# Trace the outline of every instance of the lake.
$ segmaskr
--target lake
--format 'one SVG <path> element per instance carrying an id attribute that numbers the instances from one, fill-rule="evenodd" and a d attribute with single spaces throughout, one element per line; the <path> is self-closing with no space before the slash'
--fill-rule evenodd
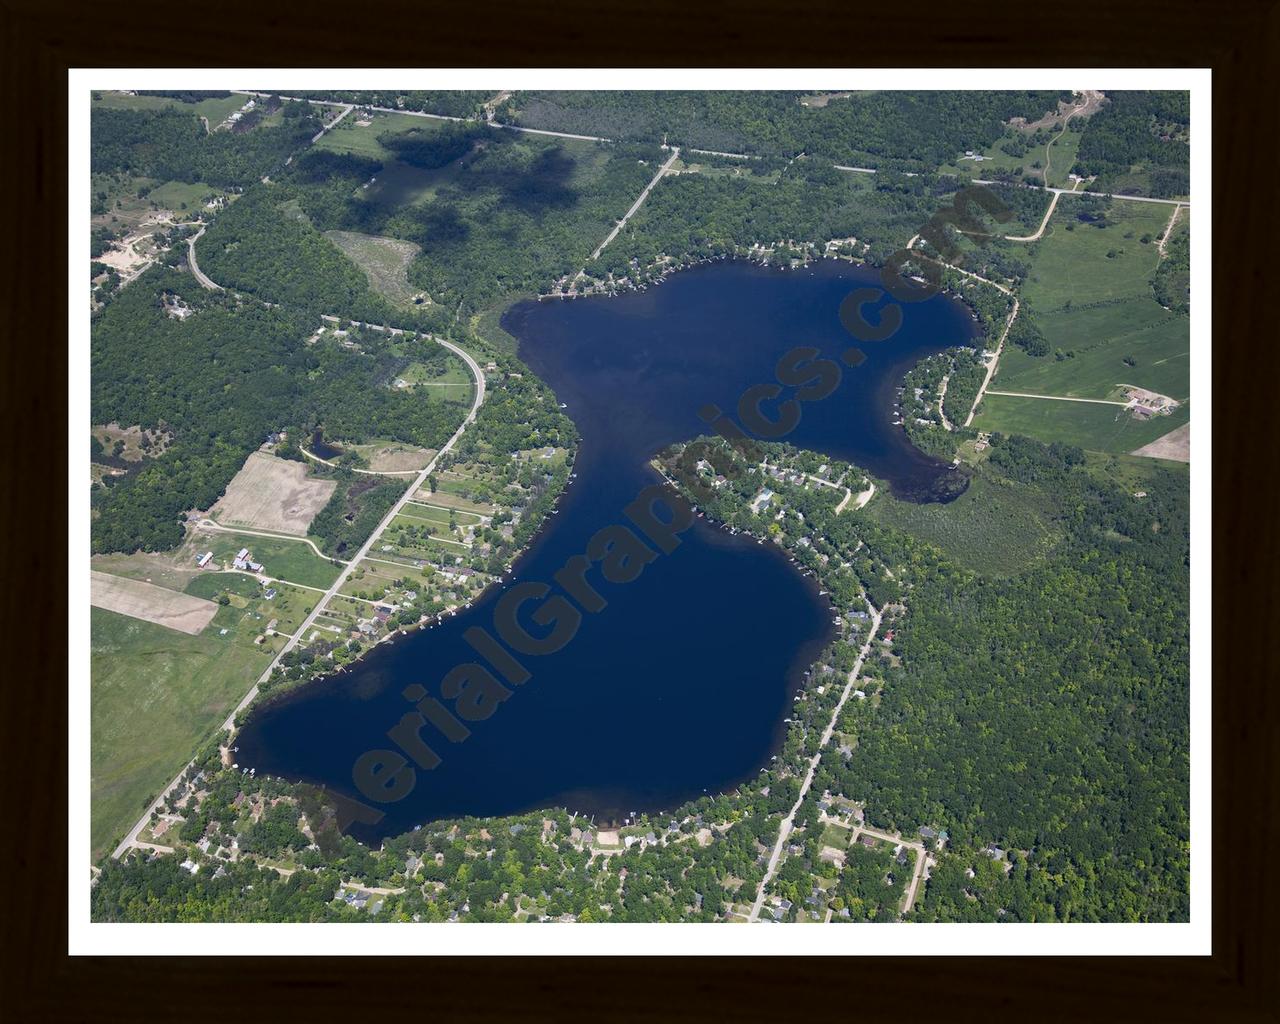
<path id="1" fill-rule="evenodd" d="M 804 673 L 831 638 L 832 606 L 780 551 L 697 520 L 670 554 L 660 554 L 635 581 L 612 584 L 590 577 L 608 607 L 586 616 L 570 643 L 554 654 L 520 658 L 532 675 L 488 719 L 472 723 L 467 740 L 449 744 L 428 726 L 424 735 L 443 759 L 401 799 L 379 805 L 381 821 L 351 826 L 351 834 L 370 842 L 440 817 L 501 815 L 557 805 L 613 821 L 636 810 L 662 811 L 701 794 L 723 791 L 757 774 L 781 745 L 785 718 Z M 442 678 L 455 666 L 478 660 L 461 635 L 471 626 L 492 627 L 495 601 L 522 581 L 546 582 L 604 526 L 627 522 L 622 510 L 659 477 L 646 463 L 662 446 L 709 432 L 697 413 L 710 403 L 732 414 L 747 387 L 771 382 L 781 354 L 805 344 L 836 360 L 854 341 L 840 324 L 839 307 L 852 288 L 876 284 L 877 274 L 842 262 L 825 261 L 801 270 L 781 271 L 742 262 L 719 262 L 680 272 L 646 291 L 618 297 L 523 303 L 508 311 L 503 326 L 520 340 L 520 357 L 554 388 L 582 435 L 573 481 L 506 583 L 434 628 L 382 645 L 350 670 L 296 690 L 254 714 L 237 738 L 239 763 L 266 774 L 313 782 L 368 803 L 353 784 L 352 767 L 365 751 L 391 747 L 387 734 L 413 706 L 402 692 L 415 683 L 438 695 Z M 806 403 L 798 426 L 782 440 L 862 465 L 910 501 L 954 496 L 952 469 L 916 450 L 892 421 L 895 392 L 906 369 L 928 354 L 973 338 L 973 319 L 964 306 L 942 296 L 904 308 L 904 325 L 889 341 L 862 344 L 866 362 L 846 370 L 831 397 Z"/>

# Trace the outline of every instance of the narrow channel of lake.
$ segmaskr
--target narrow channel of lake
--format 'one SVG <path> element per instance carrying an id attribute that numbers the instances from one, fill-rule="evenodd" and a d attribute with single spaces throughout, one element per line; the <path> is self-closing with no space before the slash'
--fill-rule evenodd
<path id="1" fill-rule="evenodd" d="M 722 791 L 756 774 L 779 748 L 796 685 L 831 635 L 832 607 L 776 548 L 729 534 L 699 519 L 672 554 L 659 556 L 633 583 L 607 584 L 592 576 L 608 607 L 586 618 L 572 641 L 555 655 L 522 658 L 533 676 L 461 743 L 450 743 L 428 726 L 423 735 L 443 759 L 438 768 L 418 771 L 409 795 L 379 807 L 386 815 L 375 825 L 353 825 L 351 834 L 370 842 L 446 816 L 497 815 L 556 805 L 614 820 L 634 810 L 665 810 L 702 793 Z M 828 260 L 806 269 L 781 272 L 738 261 L 685 270 L 644 292 L 616 297 L 520 304 L 508 312 L 503 325 L 520 340 L 521 359 L 553 387 L 582 434 L 575 479 L 507 583 L 439 626 L 379 648 L 348 672 L 307 685 L 255 714 L 238 736 L 238 763 L 271 775 L 314 782 L 368 803 L 353 784 L 353 764 L 368 750 L 393 747 L 386 734 L 412 707 L 401 691 L 415 683 L 436 695 L 448 670 L 477 658 L 461 635 L 472 624 L 492 629 L 494 603 L 507 588 L 523 581 L 547 582 L 602 526 L 624 522 L 623 509 L 658 477 L 646 463 L 662 446 L 708 432 L 697 412 L 711 402 L 732 413 L 746 388 L 773 381 L 777 358 L 796 345 L 814 346 L 835 360 L 854 342 L 838 319 L 841 302 L 853 288 L 877 283 L 874 272 Z M 950 467 L 920 453 L 892 421 L 896 389 L 906 369 L 928 354 L 973 338 L 973 318 L 960 304 L 943 296 L 904 308 L 904 324 L 891 340 L 860 346 L 868 355 L 830 398 L 805 404 L 800 425 L 783 440 L 860 464 L 912 500 L 931 500 Z"/>

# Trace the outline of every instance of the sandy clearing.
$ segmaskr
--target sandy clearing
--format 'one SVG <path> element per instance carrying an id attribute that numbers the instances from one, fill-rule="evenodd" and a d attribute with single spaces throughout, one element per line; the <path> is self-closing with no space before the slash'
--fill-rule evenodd
<path id="1" fill-rule="evenodd" d="M 191 635 L 197 635 L 209 624 L 219 607 L 215 603 L 141 581 L 128 579 L 91 570 L 91 604 L 95 606 L 147 621 Z"/>
<path id="2" fill-rule="evenodd" d="M 402 444 L 380 446 L 372 451 L 364 451 L 370 469 L 379 472 L 394 472 L 419 471 L 435 457 L 436 452 L 431 449 L 424 449 Z"/>
<path id="3" fill-rule="evenodd" d="M 1190 463 L 1190 421 L 1131 453 L 1136 456 L 1142 456 Z"/>
<path id="4" fill-rule="evenodd" d="M 312 520 L 328 501 L 336 487 L 336 481 L 308 477 L 305 463 L 282 459 L 260 452 L 253 452 L 228 486 L 225 493 L 209 512 L 222 526 L 254 528 L 304 537 Z"/>

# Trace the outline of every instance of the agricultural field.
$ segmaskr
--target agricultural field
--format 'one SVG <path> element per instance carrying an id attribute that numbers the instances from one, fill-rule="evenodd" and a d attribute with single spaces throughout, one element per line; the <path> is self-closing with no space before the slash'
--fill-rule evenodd
<path id="1" fill-rule="evenodd" d="M 324 233 L 343 253 L 365 272 L 374 291 L 401 306 L 410 305 L 421 293 L 408 282 L 407 269 L 421 249 L 416 243 L 393 238 L 348 231 L 332 230 Z"/>
<path id="2" fill-rule="evenodd" d="M 1025 249 L 1031 269 L 1022 289 L 1025 312 L 1043 337 L 1046 354 L 1033 356 L 1012 344 L 1005 348 L 991 390 L 1065 397 L 1123 401 L 1121 385 L 1141 387 L 1184 403 L 1174 414 L 1141 421 L 1117 406 L 987 394 L 973 425 L 979 430 L 1022 433 L 1048 441 L 1064 441 L 1093 451 L 1124 452 L 1135 450 L 1187 421 L 1190 392 L 1190 336 L 1188 316 L 1165 309 L 1153 296 L 1152 281 L 1161 259 L 1157 244 L 1173 210 L 1166 205 L 1062 196 L 1043 239 Z"/>
<path id="3" fill-rule="evenodd" d="M 1067 305 L 1086 304 L 1150 294 L 1150 279 L 1156 268 L 1159 255 L 1155 241 L 1166 227 L 1172 209 L 1161 204 L 1112 201 L 1103 228 L 1077 219 L 1083 199 L 1062 195 L 1044 237 L 1028 249 L 1032 270 L 1021 292 L 1025 300 L 1037 313 L 1061 309 Z"/>
<path id="4" fill-rule="evenodd" d="M 91 700 L 91 856 L 97 860 L 132 825 L 147 803 L 198 749 L 249 688 L 268 660 L 260 650 L 210 629 L 204 635 L 192 636 L 97 607 L 90 614 Z"/>
<path id="5" fill-rule="evenodd" d="M 1091 451 L 1108 452 L 1132 452 L 1189 421 L 1190 407 L 1185 404 L 1171 414 L 1143 420 L 1136 419 L 1120 406 L 988 394 L 983 400 L 981 410 L 972 425 L 979 430 L 1025 435 L 1047 441 L 1058 441 Z"/>
<path id="6" fill-rule="evenodd" d="M 990 471 L 979 467 L 964 494 L 949 504 L 918 504 L 896 500 L 883 486 L 862 513 L 886 526 L 893 526 L 943 550 L 955 563 L 975 571 L 1001 576 L 1012 575 L 1044 559 L 1062 536 L 1053 521 L 1056 510 L 1052 499 L 1028 487 L 1012 485 Z"/>
<path id="7" fill-rule="evenodd" d="M 1188 422 L 1170 432 L 1136 450 L 1132 454 L 1136 456 L 1187 463 L 1190 461 L 1190 423 Z"/>
<path id="8" fill-rule="evenodd" d="M 210 516 L 222 525 L 270 531 L 305 536 L 311 522 L 330 499 L 336 487 L 336 481 L 311 477 L 304 463 L 282 459 L 255 451 L 228 485 L 224 494 L 210 511 Z"/>
<path id="9" fill-rule="evenodd" d="M 219 607 L 210 601 L 185 595 L 144 581 L 114 576 L 91 569 L 90 601 L 92 605 L 194 636 L 200 634 L 213 619 Z"/>
<path id="10" fill-rule="evenodd" d="M 1033 357 L 1010 345 L 1004 352 L 992 387 L 1001 390 L 1103 399 L 1116 397 L 1119 384 L 1134 385 L 1184 401 L 1190 396 L 1189 326 L 1187 317 L 1169 312 L 1147 296 L 1076 310 L 1060 310 L 1037 317 L 1037 323 L 1051 348 L 1064 356 Z"/>

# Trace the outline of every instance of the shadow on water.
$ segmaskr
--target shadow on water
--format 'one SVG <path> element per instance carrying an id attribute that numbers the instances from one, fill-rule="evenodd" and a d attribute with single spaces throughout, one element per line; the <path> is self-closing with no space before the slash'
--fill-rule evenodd
<path id="1" fill-rule="evenodd" d="M 614 820 L 634 810 L 667 810 L 694 796 L 723 791 L 755 775 L 778 749 L 797 685 L 832 636 L 832 606 L 777 548 L 727 533 L 698 518 L 672 553 L 657 557 L 634 582 L 612 585 L 590 576 L 608 606 L 587 616 L 571 642 L 553 655 L 525 659 L 532 676 L 459 744 L 424 734 L 443 759 L 400 800 L 378 806 L 386 814 L 377 824 L 351 827 L 354 835 L 372 842 L 430 820 L 463 815 L 489 816 L 559 805 Z M 477 660 L 461 633 L 473 624 L 492 629 L 494 603 L 521 581 L 546 582 L 604 526 L 626 522 L 622 510 L 658 477 L 647 462 L 661 447 L 709 432 L 697 412 L 710 403 L 732 413 L 746 388 L 773 381 L 777 358 L 796 345 L 815 346 L 834 359 L 852 343 L 839 321 L 838 308 L 850 289 L 871 283 L 869 271 L 829 262 L 787 273 L 743 263 L 718 263 L 675 274 L 658 287 L 617 298 L 519 304 L 503 318 L 526 363 L 554 388 L 581 432 L 575 480 L 506 583 L 492 589 L 472 607 L 426 631 L 381 647 L 351 669 L 289 693 L 255 714 L 239 736 L 239 762 L 265 773 L 318 783 L 359 800 L 352 765 L 366 751 L 391 746 L 387 734 L 412 707 L 403 692 L 416 684 L 438 694 L 441 680 L 454 666 Z M 867 357 L 828 399 L 808 403 L 787 442 L 862 465 L 909 501 L 951 500 L 963 487 L 963 475 L 914 448 L 891 418 L 901 374 L 922 357 L 973 338 L 973 321 L 962 305 L 941 296 L 905 309 L 905 324 L 890 341 L 864 345 Z"/>

